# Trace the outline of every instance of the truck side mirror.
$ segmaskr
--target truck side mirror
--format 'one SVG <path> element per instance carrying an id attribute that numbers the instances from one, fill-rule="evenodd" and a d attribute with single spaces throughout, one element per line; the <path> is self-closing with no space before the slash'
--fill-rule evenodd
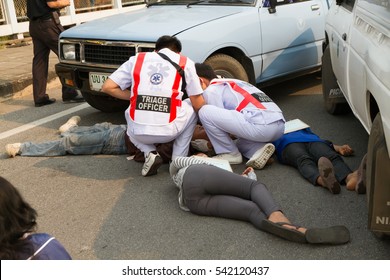
<path id="1" fill-rule="evenodd" d="M 269 2 L 270 8 L 269 6 L 268 10 L 270 14 L 276 13 L 276 10 L 277 0 L 269 0 Z"/>

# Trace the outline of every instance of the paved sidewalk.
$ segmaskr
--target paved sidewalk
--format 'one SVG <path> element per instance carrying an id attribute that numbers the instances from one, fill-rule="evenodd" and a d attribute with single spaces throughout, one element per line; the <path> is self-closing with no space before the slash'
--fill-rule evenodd
<path id="1" fill-rule="evenodd" d="M 32 41 L 26 41 L 21 44 L 5 48 L 3 45 L 0 49 L 0 99 L 11 98 L 16 93 L 26 88 L 27 86 L 32 85 L 32 70 L 33 48 Z M 49 62 L 49 69 L 48 82 L 57 78 L 54 66 L 58 61 L 57 56 L 51 51 Z"/>

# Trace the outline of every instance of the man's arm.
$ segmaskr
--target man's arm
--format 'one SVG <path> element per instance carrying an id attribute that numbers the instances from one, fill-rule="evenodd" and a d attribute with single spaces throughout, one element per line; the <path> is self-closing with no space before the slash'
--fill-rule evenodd
<path id="1" fill-rule="evenodd" d="M 112 79 L 108 78 L 105 82 L 102 87 L 102 92 L 104 92 L 116 98 L 126 100 L 130 100 L 131 93 L 129 89 L 122 90 Z"/>
<path id="2" fill-rule="evenodd" d="M 46 1 L 47 4 L 50 8 L 55 9 L 60 9 L 65 7 L 70 6 L 70 0 L 55 0 L 53 1 Z"/>
<path id="3" fill-rule="evenodd" d="M 204 105 L 205 105 L 205 101 L 202 94 L 198 95 L 189 96 L 191 103 L 196 113 L 197 112 L 198 112 L 200 108 Z"/>

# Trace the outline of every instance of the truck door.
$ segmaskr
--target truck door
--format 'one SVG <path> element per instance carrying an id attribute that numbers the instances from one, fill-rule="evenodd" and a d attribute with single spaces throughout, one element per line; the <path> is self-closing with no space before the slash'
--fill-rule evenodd
<path id="1" fill-rule="evenodd" d="M 259 10 L 259 15 L 261 27 L 263 56 L 262 54 L 263 66 L 262 73 L 257 82 L 262 82 L 278 76 L 285 75 L 289 73 L 307 69 L 321 64 L 322 49 L 321 48 L 324 36 L 325 16 L 328 10 L 327 1 L 321 0 L 277 0 L 276 13 L 269 13 L 269 0 L 263 0 L 263 4 Z"/>
<path id="2" fill-rule="evenodd" d="M 347 80 L 348 73 L 347 60 L 349 53 L 350 40 L 349 35 L 351 25 L 353 21 L 352 18 L 353 16 L 352 11 L 356 0 L 341 0 L 341 5 L 337 5 L 337 8 L 330 12 L 335 12 L 331 15 L 332 21 L 332 29 L 331 34 L 328 34 L 329 38 L 329 44 L 331 56 L 333 71 L 338 78 L 339 86 L 346 95 L 349 91 L 346 85 L 348 85 Z M 349 98 L 347 95 L 346 97 L 348 100 Z"/>

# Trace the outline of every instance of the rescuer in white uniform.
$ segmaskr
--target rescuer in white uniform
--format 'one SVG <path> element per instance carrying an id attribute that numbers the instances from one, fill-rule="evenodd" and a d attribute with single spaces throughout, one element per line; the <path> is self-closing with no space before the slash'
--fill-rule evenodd
<path id="1" fill-rule="evenodd" d="M 204 90 L 203 95 L 206 104 L 198 112 L 199 118 L 206 132 L 217 155 L 214 157 L 228 160 L 232 164 L 240 164 L 242 161 L 242 154 L 249 159 L 245 164 L 256 169 L 262 169 L 275 151 L 275 147 L 271 142 L 276 140 L 284 134 L 284 128 L 285 120 L 281 110 L 266 94 L 254 86 L 246 82 L 235 79 L 218 79 L 212 68 L 208 65 L 203 63 L 196 63 L 196 70 Z"/>
<path id="2" fill-rule="evenodd" d="M 145 154 L 145 162 L 141 172 L 143 176 L 155 175 L 163 160 L 156 151 L 155 143 L 166 143 L 174 140 L 172 158 L 188 155 L 190 142 L 197 122 L 197 117 L 196 113 L 204 103 L 202 95 L 203 91 L 196 73 L 194 62 L 180 54 L 182 46 L 180 42 L 176 37 L 162 36 L 156 42 L 155 52 L 139 53 L 120 66 L 107 80 L 102 87 L 102 91 L 114 97 L 130 101 L 129 107 L 125 113 L 127 124 L 127 133 L 132 143 Z M 184 70 L 184 74 L 175 69 L 174 63 Z M 190 99 L 183 100 L 184 89 Z M 184 80 L 181 75 L 185 76 Z"/>

